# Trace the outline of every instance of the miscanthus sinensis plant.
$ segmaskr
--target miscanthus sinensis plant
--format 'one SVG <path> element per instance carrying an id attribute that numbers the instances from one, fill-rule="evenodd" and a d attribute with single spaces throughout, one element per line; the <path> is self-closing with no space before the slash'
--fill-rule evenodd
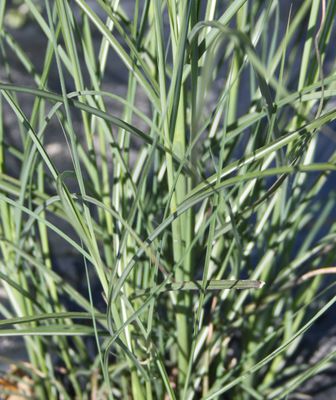
<path id="1" fill-rule="evenodd" d="M 332 275 L 335 271 L 335 250 L 334 197 L 331 183 L 335 176 L 335 135 L 332 122 L 335 118 L 335 2 L 319 0 L 296 1 L 262 0 L 207 1 L 197 0 L 95 0 L 20 1 L 27 25 L 36 33 L 29 39 L 38 43 L 39 64 L 11 28 L 8 13 L 12 2 L 0 0 L 1 111 L 0 128 L 0 281 L 10 306 L 0 305 L 0 335 L 23 337 L 27 354 L 14 372 L 3 375 L 0 385 L 4 398 L 12 392 L 39 399 L 279 399 L 300 391 L 304 382 L 334 363 L 335 349 L 311 364 L 303 342 L 319 317 L 327 315 L 336 299 Z M 61 155 L 50 152 L 49 135 L 62 144 Z M 110 76 L 114 67 L 124 83 L 123 92 L 116 90 L 120 82 Z M 65 256 L 59 260 L 56 246 L 62 246 Z M 24 85 L 13 71 L 19 70 L 26 80 Z"/>

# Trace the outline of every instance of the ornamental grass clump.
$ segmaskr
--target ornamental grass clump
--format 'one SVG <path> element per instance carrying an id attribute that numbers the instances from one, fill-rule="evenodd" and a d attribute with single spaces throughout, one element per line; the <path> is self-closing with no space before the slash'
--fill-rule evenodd
<path id="1" fill-rule="evenodd" d="M 336 234 L 334 188 L 336 152 L 334 127 L 336 86 L 334 46 L 336 3 L 314 0 L 301 2 L 263 1 L 140 0 L 129 1 L 47 0 L 43 1 L 23 0 L 16 11 L 25 10 L 23 27 L 13 28 L 10 23 L 11 1 L 0 1 L 0 255 L 0 284 L 9 305 L 0 304 L 0 335 L 23 337 L 26 353 L 16 365 L 4 372 L 0 382 L 1 396 L 10 399 L 13 394 L 39 399 L 281 399 L 304 392 L 304 382 L 335 364 L 335 349 L 310 361 L 317 348 L 307 349 L 306 343 L 320 316 L 328 316 L 336 300 L 334 279 Z M 39 49 L 34 56 L 28 48 L 24 29 L 33 34 Z"/>

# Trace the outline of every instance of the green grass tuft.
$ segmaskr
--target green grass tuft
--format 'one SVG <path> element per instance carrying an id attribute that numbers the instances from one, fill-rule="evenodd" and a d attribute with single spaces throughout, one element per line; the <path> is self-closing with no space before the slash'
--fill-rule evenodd
<path id="1" fill-rule="evenodd" d="M 307 338 L 321 316 L 328 316 L 336 301 L 334 282 L 336 237 L 335 204 L 336 149 L 334 132 L 336 83 L 333 43 L 336 2 L 320 1 L 291 2 L 238 0 L 230 1 L 173 0 L 119 1 L 59 0 L 0 2 L 0 286 L 8 305 L 0 304 L 0 337 L 16 336 L 24 340 L 27 355 L 0 378 L 0 397 L 11 392 L 30 398 L 52 399 L 280 399 L 303 392 L 305 381 L 335 365 L 335 350 L 311 362 L 315 349 L 304 349 Z M 36 59 L 25 45 L 25 31 L 34 31 L 39 48 Z M 58 155 L 51 151 L 52 144 L 62 150 Z M 18 376 L 24 376 L 25 385 L 18 384 Z"/>

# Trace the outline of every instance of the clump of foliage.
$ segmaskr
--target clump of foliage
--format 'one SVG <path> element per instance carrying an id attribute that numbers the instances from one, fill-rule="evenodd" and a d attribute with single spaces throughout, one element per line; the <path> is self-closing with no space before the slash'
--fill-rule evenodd
<path id="1" fill-rule="evenodd" d="M 85 0 L 23 1 L 31 26 L 36 24 L 44 62 L 38 66 L 4 21 L 9 4 L 4 0 L 0 4 L 1 103 L 0 136 L 0 280 L 11 307 L 1 306 L 0 336 L 16 335 L 24 338 L 29 364 L 18 365 L 28 384 L 19 387 L 16 372 L 3 377 L 3 394 L 18 391 L 37 399 L 221 399 L 279 399 L 299 390 L 303 382 L 333 364 L 335 350 L 312 364 L 303 355 L 302 343 L 312 325 L 335 304 L 335 285 L 324 278 L 335 272 L 336 225 L 332 220 L 335 199 L 329 186 L 336 169 L 333 125 L 336 113 L 332 106 L 336 80 L 332 38 L 335 28 L 336 2 L 314 1 L 295 2 L 286 8 L 281 1 L 134 0 L 126 10 L 123 2 L 98 0 L 93 3 Z M 63 242 L 64 251 L 77 255 L 78 262 L 61 267 L 54 244 Z M 114 89 L 118 82 L 111 80 L 111 67 L 118 63 L 126 87 L 123 95 Z M 62 154 L 55 156 L 47 145 L 51 132 L 63 143 Z M 30 83 L 23 85 L 11 75 L 18 62 Z M 7 116 L 17 119 L 17 130 L 8 130 Z M 81 282 L 72 281 L 63 270 L 71 271 Z M 70 169 L 60 158 L 70 159 Z"/>

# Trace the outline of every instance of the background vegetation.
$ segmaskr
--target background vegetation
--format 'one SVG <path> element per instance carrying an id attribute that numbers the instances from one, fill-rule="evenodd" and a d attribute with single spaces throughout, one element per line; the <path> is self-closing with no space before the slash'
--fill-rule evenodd
<path id="1" fill-rule="evenodd" d="M 336 231 L 334 186 L 336 161 L 334 124 L 335 68 L 334 36 L 336 3 L 316 0 L 300 2 L 266 1 L 136 0 L 126 3 L 118 0 L 22 1 L 18 5 L 2 0 L 0 6 L 1 95 L 0 100 L 0 281 L 11 306 L 1 305 L 0 336 L 23 336 L 29 363 L 20 363 L 0 379 L 3 396 L 18 392 L 31 399 L 281 399 L 299 394 L 303 383 L 335 363 L 335 348 L 312 363 L 304 341 L 317 319 L 329 313 L 336 300 L 334 284 Z M 35 39 L 44 61 L 37 63 L 16 37 L 12 26 L 35 26 Z M 110 82 L 109 70 L 116 65 L 127 90 L 119 94 Z M 15 80 L 13 72 L 18 64 L 25 72 L 27 84 Z M 51 134 L 62 146 L 57 158 L 49 148 Z M 78 263 L 57 256 L 60 245 L 64 254 L 77 255 Z M 16 121 L 15 131 L 8 128 L 8 116 Z"/>

